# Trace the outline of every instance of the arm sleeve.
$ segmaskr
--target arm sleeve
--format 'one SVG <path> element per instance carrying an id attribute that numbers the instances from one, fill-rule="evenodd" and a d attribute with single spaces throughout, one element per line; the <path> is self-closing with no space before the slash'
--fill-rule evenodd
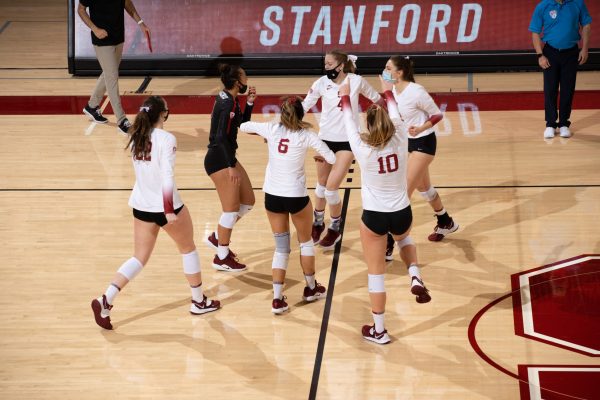
<path id="1" fill-rule="evenodd" d="M 316 151 L 325 159 L 328 164 L 334 164 L 336 160 L 336 156 L 322 140 L 318 138 L 316 134 L 311 132 L 307 132 L 310 138 L 309 141 L 309 145 Z"/>
<path id="2" fill-rule="evenodd" d="M 389 89 L 388 91 L 384 92 L 383 96 L 386 102 L 387 106 L 388 113 L 394 125 L 395 129 L 395 134 L 402 136 L 404 129 L 405 125 L 402 119 L 398 109 L 397 103 L 393 94 Z"/>
<path id="3" fill-rule="evenodd" d="M 585 26 L 591 23 L 592 22 L 592 18 L 590 14 L 584 1 L 582 1 L 581 4 L 580 16 L 579 20 L 581 26 Z"/>
<path id="4" fill-rule="evenodd" d="M 242 118 L 242 123 L 245 122 L 250 121 L 254 104 L 246 104 Z"/>
<path id="5" fill-rule="evenodd" d="M 271 130 L 270 127 L 271 123 L 264 123 L 252 122 L 248 121 L 250 122 L 245 122 L 241 124 L 240 129 L 242 132 L 251 133 L 255 133 L 267 139 L 269 138 L 269 134 Z"/>
<path id="6" fill-rule="evenodd" d="M 175 137 L 171 136 L 163 143 L 160 149 L 159 157 L 162 192 L 164 210 L 165 214 L 170 213 L 174 213 L 173 197 L 174 191 L 174 173 L 176 153 L 176 146 L 177 146 Z"/>
<path id="7" fill-rule="evenodd" d="M 533 33 L 538 33 L 538 34 L 542 32 L 543 24 L 543 17 L 542 15 L 543 11 L 543 7 L 542 3 L 539 3 L 534 10 L 531 21 L 530 22 L 529 28 L 528 30 Z"/>
<path id="8" fill-rule="evenodd" d="M 357 127 L 353 113 L 350 97 L 349 95 L 340 96 L 341 98 L 343 117 L 345 129 L 348 135 L 348 137 L 351 147 L 359 145 L 362 141 Z"/>
<path id="9" fill-rule="evenodd" d="M 417 107 L 427 113 L 428 117 L 436 116 L 437 115 L 442 116 L 442 113 L 432 98 L 423 87 L 420 91 L 417 102 Z"/>
<path id="10" fill-rule="evenodd" d="M 368 98 L 372 102 L 381 105 L 383 105 L 382 97 L 380 95 L 362 76 L 361 78 L 361 84 L 359 92 L 360 93 L 364 96 Z"/>
<path id="11" fill-rule="evenodd" d="M 234 111 L 234 102 L 230 100 L 222 101 L 217 100 L 214 111 L 216 114 L 215 120 L 217 124 L 217 128 L 215 138 L 215 140 L 222 151 L 227 164 L 230 168 L 234 166 L 234 151 L 231 146 L 227 136 L 231 121 L 230 113 Z"/>
<path id="12" fill-rule="evenodd" d="M 321 96 L 319 89 L 318 91 L 318 86 L 319 80 L 318 80 L 313 83 L 306 96 L 302 103 L 303 108 L 306 114 L 317 102 Z"/>

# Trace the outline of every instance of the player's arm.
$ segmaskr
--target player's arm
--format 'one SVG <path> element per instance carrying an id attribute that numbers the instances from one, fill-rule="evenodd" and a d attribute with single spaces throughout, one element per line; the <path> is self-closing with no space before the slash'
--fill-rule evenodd
<path id="1" fill-rule="evenodd" d="M 309 145 L 320 155 L 315 157 L 315 161 L 323 161 L 328 163 L 332 165 L 335 163 L 336 159 L 335 153 L 320 139 L 318 137 L 315 133 L 309 133 Z"/>
<path id="2" fill-rule="evenodd" d="M 248 134 L 255 135 L 259 135 L 268 140 L 268 135 L 270 131 L 270 123 L 261 123 L 249 121 L 241 124 L 240 127 L 240 131 Z"/>
<path id="3" fill-rule="evenodd" d="M 234 109 L 234 101 L 228 98 L 224 99 L 217 95 L 217 99 L 214 110 L 216 119 L 217 127 L 215 139 L 217 144 L 222 151 L 224 159 L 229 167 L 234 167 L 234 158 L 233 156 L 234 152 L 228 139 L 228 129 L 231 122 L 230 114 Z"/>
<path id="4" fill-rule="evenodd" d="M 305 114 L 313 107 L 314 107 L 317 102 L 321 96 L 318 86 L 319 80 L 316 80 L 312 85 L 307 94 L 302 102 L 302 104 Z"/>
<path id="5" fill-rule="evenodd" d="M 339 87 L 339 92 L 342 109 L 344 124 L 348 137 L 351 146 L 360 144 L 362 140 L 359 133 L 355 120 L 351 102 L 350 97 L 350 82 L 347 83 Z"/>
<path id="6" fill-rule="evenodd" d="M 360 89 L 359 93 L 366 97 L 372 102 L 380 106 L 387 106 L 386 101 L 362 76 L 361 78 Z"/>
<path id="7" fill-rule="evenodd" d="M 137 11 L 132 1 L 133 0 L 126 0 L 125 3 L 125 9 L 134 21 L 136 21 L 142 30 L 146 33 L 150 33 L 149 29 L 144 22 L 137 12 Z"/>
<path id="8" fill-rule="evenodd" d="M 436 104 L 429 94 L 423 89 L 421 89 L 417 101 L 417 108 L 426 112 L 429 117 L 426 122 L 422 125 L 417 127 L 413 126 L 410 126 L 408 131 L 411 136 L 415 136 L 424 131 L 431 128 L 443 119 L 443 115 Z"/>
<path id="9" fill-rule="evenodd" d="M 174 202 L 173 197 L 175 184 L 174 181 L 174 173 L 177 143 L 175 137 L 170 136 L 161 147 L 159 153 L 159 159 L 164 212 L 169 222 L 174 222 L 177 218 L 174 212 Z"/>
<path id="10" fill-rule="evenodd" d="M 107 37 L 108 33 L 103 29 L 98 27 L 94 24 L 86 10 L 89 5 L 88 1 L 83 1 L 83 0 L 79 2 L 79 3 L 77 12 L 82 21 L 89 27 L 95 36 L 99 39 L 103 39 Z"/>

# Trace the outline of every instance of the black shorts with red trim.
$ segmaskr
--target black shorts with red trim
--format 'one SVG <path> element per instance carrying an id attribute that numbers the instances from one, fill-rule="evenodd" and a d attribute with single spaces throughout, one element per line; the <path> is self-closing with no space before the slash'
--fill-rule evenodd
<path id="1" fill-rule="evenodd" d="M 134 208 L 133 211 L 133 216 L 137 219 L 145 222 L 154 223 L 162 227 L 168 223 L 164 212 L 151 212 L 141 211 Z M 177 215 L 183 209 L 184 205 L 174 210 L 174 213 Z"/>

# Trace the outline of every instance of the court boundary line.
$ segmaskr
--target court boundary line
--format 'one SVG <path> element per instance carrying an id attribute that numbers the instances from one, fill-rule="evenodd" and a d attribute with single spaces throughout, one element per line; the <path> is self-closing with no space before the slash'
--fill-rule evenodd
<path id="1" fill-rule="evenodd" d="M 333 295 L 341 251 L 346 217 L 350 195 L 352 188 L 344 188 L 344 194 L 341 215 L 340 230 L 342 236 L 335 246 L 327 292 L 326 300 L 324 308 L 315 360 L 308 400 L 316 400 L 321 367 L 325 345 L 332 302 Z M 350 180 L 353 178 L 346 178 Z"/>
<path id="2" fill-rule="evenodd" d="M 562 188 L 600 188 L 600 184 L 566 184 L 562 185 L 509 185 L 505 186 L 499 185 L 484 185 L 452 186 L 436 186 L 436 188 L 453 190 L 458 189 L 511 189 Z M 127 188 L 0 188 L 0 192 L 74 192 L 91 191 L 89 192 L 131 191 L 132 187 Z M 209 188 L 178 188 L 177 191 L 216 191 L 214 187 Z M 361 190 L 360 186 L 354 186 L 350 187 L 342 187 L 339 189 L 350 190 Z M 262 187 L 255 187 L 253 191 L 262 191 Z M 307 190 L 314 190 L 314 187 L 308 187 Z"/>

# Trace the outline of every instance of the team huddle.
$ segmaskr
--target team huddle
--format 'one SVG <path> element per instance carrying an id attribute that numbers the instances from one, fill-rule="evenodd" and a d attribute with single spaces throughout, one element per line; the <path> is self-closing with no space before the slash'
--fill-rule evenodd
<path id="1" fill-rule="evenodd" d="M 385 328 L 385 267 L 396 245 L 408 271 L 410 292 L 418 303 L 428 303 L 431 297 L 420 274 L 416 247 L 410 235 L 413 218 L 410 203 L 411 194 L 416 188 L 433 209 L 438 221 L 428 239 L 436 243 L 459 228 L 450 216 L 430 180 L 429 167 L 436 154 L 436 139 L 434 127 L 442 118 L 442 113 L 424 88 L 414 82 L 412 61 L 406 57 L 394 56 L 388 60 L 380 77 L 381 95 L 362 77 L 356 74 L 356 57 L 340 51 L 331 51 L 325 55 L 325 75 L 314 82 L 304 99 L 294 96 L 281 98 L 279 121 L 260 123 L 250 121 L 257 90 L 249 85 L 245 71 L 237 65 L 222 65 L 220 69 L 223 90 L 217 95 L 212 113 L 208 148 L 204 162 L 205 171 L 214 183 L 222 208 L 217 228 L 205 241 L 217 251 L 211 265 L 217 270 L 236 273 L 248 269 L 229 247 L 233 227 L 254 207 L 255 199 L 249 176 L 236 156 L 238 131 L 263 137 L 269 148 L 263 189 L 265 210 L 273 233 L 275 247 L 272 262 L 273 296 L 271 310 L 275 315 L 290 311 L 283 290 L 291 251 L 290 220 L 296 229 L 300 254 L 300 263 L 306 282 L 301 298 L 306 302 L 313 302 L 325 296 L 327 289 L 316 280 L 315 248 L 331 251 L 342 238 L 342 204 L 338 191 L 353 161 L 360 165 L 362 208 L 360 236 L 368 272 L 368 289 L 374 323 L 363 325 L 361 333 L 365 339 L 380 344 L 390 343 L 390 338 Z M 174 179 L 177 139 L 163 127 L 169 116 L 168 104 L 160 96 L 151 96 L 145 100 L 128 132 L 129 141 L 126 148 L 131 154 L 136 181 L 128 204 L 133 208 L 134 234 L 134 255 L 122 264 L 106 291 L 91 303 L 96 323 L 104 329 L 112 329 L 110 314 L 116 296 L 143 268 L 148 261 L 161 227 L 174 240 L 182 256 L 183 270 L 192 290 L 190 313 L 198 315 L 218 310 L 222 306 L 218 300 L 208 298 L 203 294 L 200 262 L 194 241 L 191 217 L 177 190 Z M 305 172 L 305 161 L 309 148 L 313 148 L 317 172 L 313 203 L 308 194 Z M 317 134 L 303 116 L 321 99 L 322 109 Z M 366 111 L 366 132 L 360 132 L 359 98 L 361 94 L 373 103 Z M 245 105 L 241 105 L 238 97 L 247 93 Z M 325 221 L 326 207 L 329 209 L 329 225 Z"/>

